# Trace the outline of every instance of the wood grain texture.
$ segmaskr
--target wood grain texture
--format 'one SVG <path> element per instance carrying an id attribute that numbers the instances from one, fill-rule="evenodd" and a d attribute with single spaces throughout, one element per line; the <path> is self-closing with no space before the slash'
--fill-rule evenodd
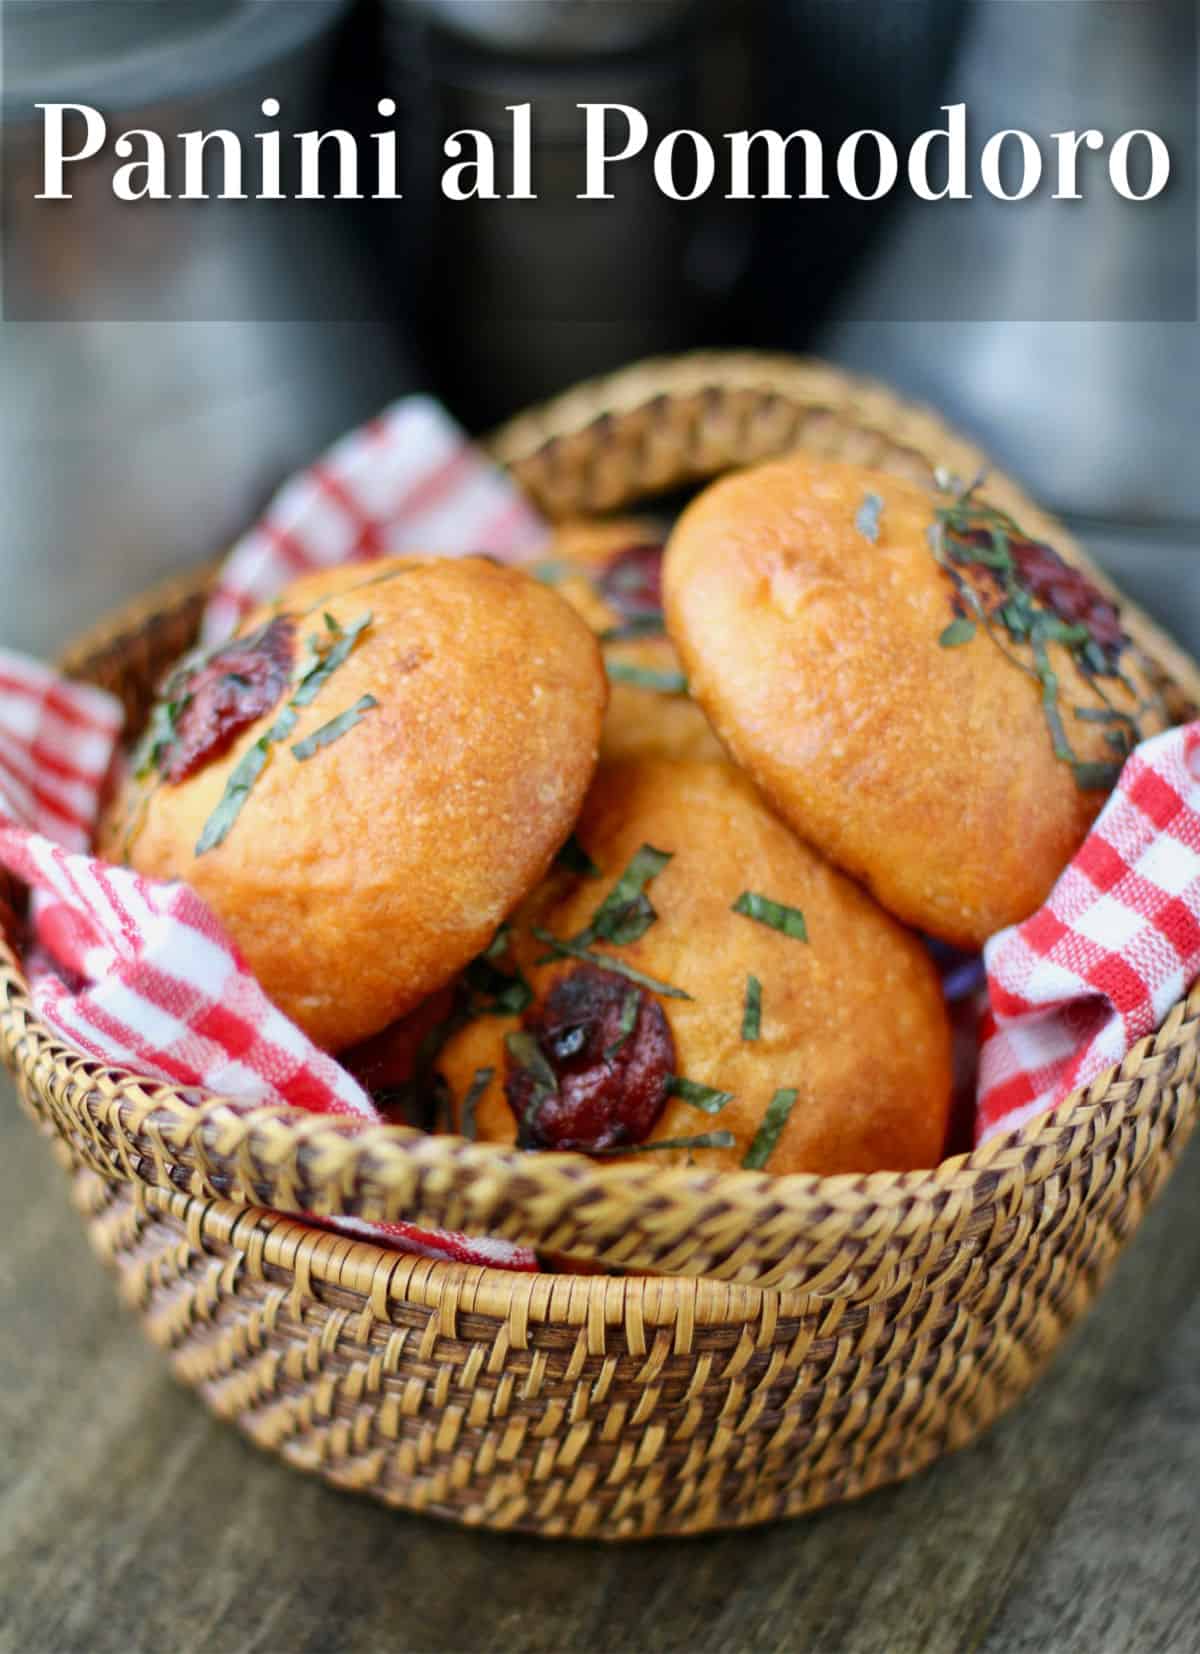
<path id="1" fill-rule="evenodd" d="M 1195 1571 L 1200 1425 L 1200 1146 L 1191 1151 L 1120 1264 L 1113 1284 L 1034 1394 L 978 1445 L 903 1486 L 812 1518 L 758 1532 L 612 1548 L 459 1531 L 338 1494 L 257 1454 L 177 1387 L 117 1303 L 111 1283 L 89 1251 L 60 1173 L 4 1084 L 0 1084 L 0 1326 L 0 1649 L 5 1654 L 241 1654 L 304 1650 L 420 1654 L 775 1650 L 841 1654 L 1042 1651 L 1194 1650 L 1200 1637 L 1200 1586 Z"/>

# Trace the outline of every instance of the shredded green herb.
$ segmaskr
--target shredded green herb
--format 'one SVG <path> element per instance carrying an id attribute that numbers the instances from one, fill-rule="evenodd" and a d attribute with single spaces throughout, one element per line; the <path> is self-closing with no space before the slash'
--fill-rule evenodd
<path id="1" fill-rule="evenodd" d="M 606 1061 L 612 1061 L 620 1051 L 634 1030 L 640 1010 L 640 994 L 636 987 L 631 986 L 623 998 L 618 1027 L 618 1037 L 606 1050 L 604 1054 Z"/>
<path id="2" fill-rule="evenodd" d="M 362 634 L 372 622 L 374 616 L 368 610 L 347 628 L 343 630 L 334 618 L 326 612 L 324 619 L 334 642 L 323 650 L 321 640 L 314 636 L 308 640 L 309 653 L 302 667 L 298 683 L 290 701 L 291 707 L 309 706 L 329 679 L 344 662 Z"/>
<path id="3" fill-rule="evenodd" d="M 721 1090 L 678 1076 L 671 1076 L 668 1081 L 668 1095 L 675 1096 L 709 1114 L 718 1114 L 733 1097 L 733 1093 Z"/>
<path id="4" fill-rule="evenodd" d="M 666 1139 L 616 1147 L 609 1149 L 594 1149 L 586 1152 L 595 1157 L 605 1157 L 639 1153 L 684 1149 L 709 1149 L 734 1147 L 735 1141 L 733 1134 L 725 1129 L 692 1136 Z"/>
<path id="5" fill-rule="evenodd" d="M 744 1169 L 762 1169 L 767 1163 L 776 1146 L 789 1117 L 798 1095 L 796 1088 L 780 1088 L 773 1096 L 749 1149 L 741 1162 Z"/>
<path id="6" fill-rule="evenodd" d="M 366 712 L 378 706 L 378 701 L 371 694 L 365 694 L 351 707 L 319 728 L 303 740 L 293 745 L 290 750 L 297 760 L 304 761 L 310 758 L 318 751 L 334 742 L 361 721 Z"/>
<path id="7" fill-rule="evenodd" d="M 1136 721 L 1128 714 L 1112 707 L 1083 707 L 1077 706 L 1072 709 L 1074 717 L 1081 721 L 1108 724 L 1120 723 L 1130 727 Z"/>
<path id="8" fill-rule="evenodd" d="M 884 503 L 881 497 L 873 492 L 868 492 L 864 497 L 855 518 L 855 528 L 872 544 L 878 543 L 880 528 L 880 519 Z"/>
<path id="9" fill-rule="evenodd" d="M 805 920 L 801 911 L 775 901 L 757 892 L 744 891 L 732 906 L 732 911 L 761 923 L 794 939 L 807 942 L 808 938 Z"/>
<path id="10" fill-rule="evenodd" d="M 505 1047 L 514 1064 L 530 1076 L 532 1087 L 530 1100 L 519 1126 L 518 1146 L 529 1147 L 537 1117 L 547 1098 L 558 1094 L 558 1079 L 534 1036 L 525 1030 L 517 1030 L 505 1036 Z"/>
<path id="11" fill-rule="evenodd" d="M 672 853 L 659 850 L 644 843 L 631 859 L 584 929 L 570 940 L 585 947 L 599 938 L 620 946 L 638 940 L 655 920 L 657 915 L 646 893 L 646 887 L 671 861 Z"/>
<path id="12" fill-rule="evenodd" d="M 1062 717 L 1060 680 L 1050 661 L 1046 644 L 1059 643 L 1102 702 L 1107 702 L 1102 680 L 1109 679 L 1133 690 L 1117 659 L 1130 640 L 1098 642 L 1087 624 L 1062 619 L 1028 584 L 1012 548 L 1033 544 L 1008 514 L 975 497 L 984 477 L 980 476 L 966 488 L 941 473 L 935 478 L 940 491 L 953 496 L 949 504 L 937 507 L 927 535 L 934 557 L 955 585 L 958 604 L 971 612 L 959 615 L 942 633 L 939 641 L 948 648 L 967 641 L 979 624 L 1013 665 L 1039 682 L 1044 717 L 1056 757 L 1070 766 L 1080 789 L 1108 790 L 1114 785 L 1125 757 L 1143 737 L 1136 719 L 1112 708 L 1074 709 L 1075 717 L 1087 714 L 1083 721 L 1112 722 L 1115 739 L 1105 742 L 1117 756 L 1111 761 L 1085 761 L 1074 751 Z M 997 589 L 997 600 L 990 604 L 963 571 L 982 569 Z M 1014 652 L 1012 645 L 1028 649 L 1031 661 Z M 1066 563 L 1063 577 L 1080 578 Z"/>
<path id="13" fill-rule="evenodd" d="M 260 774 L 266 766 L 272 746 L 286 738 L 295 726 L 296 714 L 289 705 L 269 730 L 245 752 L 229 776 L 221 798 L 206 822 L 195 848 L 197 857 L 219 846 L 227 836 Z"/>
<path id="14" fill-rule="evenodd" d="M 316 635 L 309 638 L 307 655 L 302 662 L 296 685 L 286 708 L 270 729 L 244 754 L 229 777 L 220 801 L 205 825 L 194 852 L 199 856 L 220 845 L 228 835 L 254 784 L 265 767 L 273 746 L 288 738 L 297 723 L 297 709 L 310 704 L 323 686 L 348 656 L 360 636 L 373 621 L 369 610 L 344 631 L 330 614 L 325 615 L 326 627 L 335 641 L 323 653 L 321 640 Z"/>
<path id="15" fill-rule="evenodd" d="M 664 615 L 658 611 L 649 611 L 644 613 L 632 616 L 600 633 L 599 640 L 602 644 L 606 644 L 664 635 L 665 629 Z"/>
<path id="16" fill-rule="evenodd" d="M 528 572 L 539 582 L 554 587 L 577 572 L 569 562 L 556 560 L 543 560 L 528 566 Z"/>
<path id="17" fill-rule="evenodd" d="M 525 1030 L 516 1030 L 506 1035 L 504 1043 L 515 1064 L 530 1075 L 535 1085 L 552 1095 L 558 1092 L 557 1078 L 534 1036 Z"/>
<path id="18" fill-rule="evenodd" d="M 573 833 L 559 850 L 555 858 L 557 865 L 574 874 L 591 879 L 597 879 L 602 876 L 601 870 L 588 854 Z"/>
<path id="19" fill-rule="evenodd" d="M 533 991 L 520 970 L 505 971 L 496 963 L 508 952 L 511 927 L 503 923 L 486 950 L 465 968 L 462 979 L 466 990 L 465 1018 L 470 1020 L 483 1015 L 519 1015 L 533 1000 Z"/>
<path id="20" fill-rule="evenodd" d="M 476 1135 L 476 1125 L 475 1114 L 478 1103 L 494 1077 L 495 1070 L 491 1067 L 483 1067 L 476 1070 L 471 1085 L 463 1102 L 459 1122 L 461 1136 L 474 1139 Z"/>
<path id="21" fill-rule="evenodd" d="M 687 679 L 682 672 L 650 669 L 628 663 L 611 661 L 606 662 L 607 675 L 611 681 L 672 695 L 686 695 L 688 688 Z"/>
<path id="22" fill-rule="evenodd" d="M 564 940 L 539 927 L 533 927 L 532 935 L 550 947 L 554 955 L 575 958 L 622 976 L 663 997 L 690 1001 L 693 997 L 681 989 L 657 980 L 633 967 L 616 955 L 594 953 L 574 940 Z"/>
<path id="23" fill-rule="evenodd" d="M 977 632 L 976 623 L 965 617 L 958 617 L 947 625 L 939 636 L 938 641 L 943 648 L 952 648 L 961 646 L 971 641 Z"/>
<path id="24" fill-rule="evenodd" d="M 759 1041 L 761 1029 L 761 983 L 755 975 L 748 974 L 746 984 L 741 1035 L 743 1042 Z"/>
<path id="25" fill-rule="evenodd" d="M 492 961 L 503 956 L 509 950 L 512 927 L 507 921 L 501 923 L 488 947 L 484 951 L 481 957 L 487 960 Z"/>
<path id="26" fill-rule="evenodd" d="M 152 710 L 149 722 L 132 755 L 131 761 L 135 778 L 141 780 L 159 768 L 163 754 L 174 744 L 178 717 L 187 700 L 172 699 L 157 702 Z"/>

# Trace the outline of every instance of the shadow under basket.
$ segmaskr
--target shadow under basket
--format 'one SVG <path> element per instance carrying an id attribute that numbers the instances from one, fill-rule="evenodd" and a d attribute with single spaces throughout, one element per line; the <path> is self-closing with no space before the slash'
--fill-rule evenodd
<path id="1" fill-rule="evenodd" d="M 625 1538 L 754 1523 L 806 1511 L 906 1476 L 974 1436 L 1021 1395 L 1098 1288 L 1180 1152 L 1195 1119 L 1197 990 L 1119 1065 L 1043 1119 L 926 1173 L 818 1178 L 597 1163 L 575 1155 L 542 1155 L 212 1098 L 195 1104 L 164 1085 L 98 1066 L 61 1045 L 32 1010 L 10 928 L 0 956 L 0 1040 L 27 1107 L 57 1141 L 96 1249 L 117 1272 L 122 1293 L 180 1378 L 260 1446 L 347 1489 L 462 1522 L 555 1535 Z M 722 471 L 799 447 L 928 479 L 934 465 L 972 476 L 982 457 L 930 415 L 818 364 L 760 356 L 710 355 L 647 363 L 578 390 L 505 428 L 490 447 L 552 519 L 644 505 Z M 66 668 L 118 693 L 137 722 L 163 669 L 194 637 L 209 574 L 158 591 L 75 646 Z M 303 1211 L 395 1219 L 495 1235 L 622 1269 L 624 1274 L 515 1274 L 406 1256 L 297 1221 Z M 1126 603 L 1127 626 L 1182 691 L 1200 700 L 1194 665 Z M 1033 531 L 1086 563 L 1068 536 L 1002 478 L 989 492 Z"/>

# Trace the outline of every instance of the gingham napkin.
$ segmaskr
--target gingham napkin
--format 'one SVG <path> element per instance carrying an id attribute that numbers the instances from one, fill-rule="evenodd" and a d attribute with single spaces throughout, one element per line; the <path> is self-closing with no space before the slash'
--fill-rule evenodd
<path id="1" fill-rule="evenodd" d="M 118 741 L 121 717 L 117 702 L 95 689 L 66 682 L 35 661 L 0 652 L 0 862 L 33 890 L 25 964 L 37 1013 L 66 1041 L 100 1062 L 251 1104 L 278 1103 L 370 1121 L 378 1117 L 368 1097 L 339 1064 L 316 1048 L 271 1005 L 215 917 L 187 887 L 150 882 L 87 855 L 102 785 Z M 1040 913 L 992 940 L 985 953 L 992 1010 L 985 1022 L 976 1118 L 979 1139 L 1012 1128 L 1118 1061 L 1200 974 L 1200 774 L 1200 724 L 1147 741 L 1127 762 L 1116 792 Z M 540 545 L 546 530 L 503 475 L 469 447 L 435 403 L 416 398 L 397 404 L 283 489 L 260 524 L 232 550 L 204 623 L 206 642 L 222 641 L 246 612 L 305 569 L 414 549 L 521 557 Z M 532 1252 L 498 1241 L 338 1219 L 337 1226 L 437 1256 L 525 1269 L 537 1267 Z"/>
<path id="2" fill-rule="evenodd" d="M 1126 761 L 1118 785 L 1079 852 L 1057 882 L 1046 904 L 1030 919 L 991 938 L 985 949 L 989 1005 L 982 1022 L 976 1140 L 1014 1129 L 1120 1061 L 1139 1040 L 1151 1034 L 1200 973 L 1200 724 L 1194 723 L 1146 740 Z"/>
<path id="3" fill-rule="evenodd" d="M 291 578 L 314 569 L 410 552 L 485 553 L 512 560 L 528 556 L 547 538 L 546 526 L 507 477 L 470 445 L 439 404 L 428 397 L 407 397 L 339 442 L 328 453 L 282 487 L 261 521 L 231 551 L 207 608 L 202 627 L 202 642 L 209 646 L 223 642 L 251 609 L 274 596 Z"/>
<path id="4" fill-rule="evenodd" d="M 320 1051 L 268 1000 L 215 916 L 187 886 L 150 881 L 87 855 L 104 781 L 117 745 L 123 715 L 117 701 L 96 689 L 67 682 L 36 661 L 0 651 L 0 862 L 31 889 L 31 942 L 25 958 L 34 1005 L 42 1019 L 67 1042 L 102 1063 L 251 1104 L 277 1103 L 374 1122 L 380 1117 L 364 1090 L 333 1058 Z M 545 538 L 546 528 L 505 475 L 472 449 L 438 405 L 423 397 L 399 402 L 284 487 L 260 523 L 231 551 L 204 619 L 205 642 L 221 642 L 249 610 L 305 570 L 415 550 L 517 557 L 531 553 Z M 367 1225 L 341 1218 L 335 1226 L 431 1255 L 522 1270 L 537 1267 L 533 1252 L 502 1241 L 423 1230 L 409 1224 Z"/>

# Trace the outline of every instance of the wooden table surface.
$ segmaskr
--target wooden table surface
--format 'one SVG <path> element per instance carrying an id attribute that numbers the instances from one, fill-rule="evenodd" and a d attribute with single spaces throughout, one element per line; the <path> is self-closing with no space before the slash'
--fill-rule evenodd
<path id="1" fill-rule="evenodd" d="M 460 1651 L 829 1651 L 834 1654 L 964 1651 L 1184 1651 L 1200 1649 L 1200 1138 L 1121 1261 L 1111 1286 L 1035 1392 L 980 1443 L 903 1486 L 813 1517 L 755 1532 L 612 1548 L 473 1533 L 391 1512 L 326 1487 L 259 1454 L 175 1384 L 122 1308 L 69 1203 L 63 1175 L 0 1078 L 0 1649 L 6 1654 L 237 1654 L 335 1650 L 443 1654 Z"/>

